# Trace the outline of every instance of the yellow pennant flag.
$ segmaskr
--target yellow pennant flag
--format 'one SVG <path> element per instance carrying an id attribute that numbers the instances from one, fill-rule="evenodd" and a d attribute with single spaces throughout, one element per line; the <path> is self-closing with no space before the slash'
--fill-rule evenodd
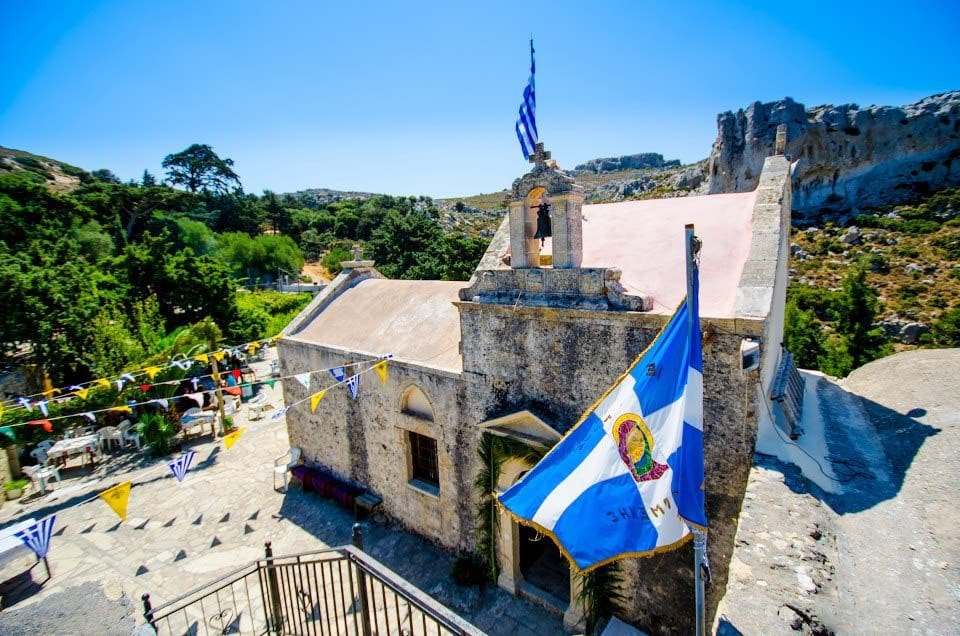
<path id="1" fill-rule="evenodd" d="M 0 403 L 0 419 L 2 419 L 4 412 L 4 405 L 1 401 Z"/>
<path id="2" fill-rule="evenodd" d="M 205 364 L 208 363 L 209 359 L 207 355 L 208 354 L 203 354 L 203 353 L 196 356 L 195 357 L 196 360 L 200 362 Z"/>
<path id="3" fill-rule="evenodd" d="M 98 379 L 94 381 L 98 385 L 108 389 L 112 386 L 110 382 L 108 380 L 104 379 Z"/>
<path id="4" fill-rule="evenodd" d="M 225 355 L 225 351 L 219 351 L 212 354 L 213 358 L 218 362 L 222 361 Z"/>
<path id="5" fill-rule="evenodd" d="M 144 369 L 145 372 L 148 376 L 150 380 L 153 380 L 157 374 L 161 371 L 161 367 L 151 366 Z"/>
<path id="6" fill-rule="evenodd" d="M 326 388 L 312 395 L 310 399 L 311 409 L 312 412 L 315 412 L 317 408 L 319 403 L 322 399 L 326 392 Z"/>
<path id="7" fill-rule="evenodd" d="M 257 343 L 251 343 L 247 348 L 249 352 L 249 353 L 254 354 L 257 350 L 259 346 Z"/>
<path id="8" fill-rule="evenodd" d="M 387 360 L 383 360 L 372 367 L 376 372 L 380 379 L 382 384 L 385 385 L 387 380 Z"/>
<path id="9" fill-rule="evenodd" d="M 80 389 L 77 389 L 74 393 L 81 398 L 81 399 L 86 400 L 90 389 L 88 388 L 84 388 Z"/>
<path id="10" fill-rule="evenodd" d="M 223 442 L 225 446 L 229 451 L 232 447 L 243 433 L 245 432 L 245 429 L 240 428 L 228 434 L 223 437 Z"/>
<path id="11" fill-rule="evenodd" d="M 128 406 L 118 406 L 116 407 L 112 407 L 109 409 L 110 411 L 128 413 L 128 414 L 132 414 L 132 409 Z"/>
<path id="12" fill-rule="evenodd" d="M 127 508 L 131 486 L 131 481 L 126 481 L 110 488 L 99 495 L 123 521 L 126 519 Z"/>

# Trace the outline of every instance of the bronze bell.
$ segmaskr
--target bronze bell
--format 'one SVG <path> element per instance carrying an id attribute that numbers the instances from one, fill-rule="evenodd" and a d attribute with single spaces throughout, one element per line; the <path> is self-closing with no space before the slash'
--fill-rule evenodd
<path id="1" fill-rule="evenodd" d="M 534 237 L 541 239 L 541 243 L 543 246 L 544 238 L 552 236 L 551 220 L 550 215 L 550 207 L 549 203 L 541 203 L 537 208 L 537 228 Z"/>

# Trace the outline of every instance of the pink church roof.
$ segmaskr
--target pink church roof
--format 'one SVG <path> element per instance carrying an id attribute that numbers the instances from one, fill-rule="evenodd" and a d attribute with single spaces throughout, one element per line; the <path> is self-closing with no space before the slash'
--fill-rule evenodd
<path id="1" fill-rule="evenodd" d="M 752 235 L 752 213 L 756 196 L 754 192 L 633 201 L 608 204 L 584 205 L 583 210 L 583 267 L 616 267 L 622 271 L 621 282 L 629 293 L 651 295 L 654 300 L 653 313 L 672 313 L 685 295 L 683 236 L 685 223 L 694 223 L 696 234 L 702 239 L 700 301 L 701 316 L 717 318 L 733 317 L 740 277 L 749 254 Z"/>

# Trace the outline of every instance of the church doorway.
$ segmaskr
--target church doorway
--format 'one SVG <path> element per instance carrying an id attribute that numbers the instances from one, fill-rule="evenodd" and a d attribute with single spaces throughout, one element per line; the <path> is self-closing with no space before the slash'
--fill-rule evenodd
<path id="1" fill-rule="evenodd" d="M 558 601 L 559 609 L 564 610 L 570 601 L 570 573 L 568 564 L 552 539 L 527 526 L 519 526 L 519 567 L 523 582 L 548 594 Z"/>

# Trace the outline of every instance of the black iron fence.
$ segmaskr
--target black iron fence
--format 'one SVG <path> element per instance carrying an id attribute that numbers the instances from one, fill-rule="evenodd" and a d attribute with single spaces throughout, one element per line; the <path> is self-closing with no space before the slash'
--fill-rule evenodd
<path id="1" fill-rule="evenodd" d="M 159 635 L 279 634 L 371 636 L 383 634 L 416 636 L 437 634 L 480 635 L 481 631 L 434 600 L 362 551 L 359 527 L 354 528 L 354 545 L 290 556 L 274 557 L 267 542 L 265 557 L 236 570 L 211 583 L 195 589 L 163 605 L 152 607 L 149 595 L 144 594 L 144 617 Z"/>

